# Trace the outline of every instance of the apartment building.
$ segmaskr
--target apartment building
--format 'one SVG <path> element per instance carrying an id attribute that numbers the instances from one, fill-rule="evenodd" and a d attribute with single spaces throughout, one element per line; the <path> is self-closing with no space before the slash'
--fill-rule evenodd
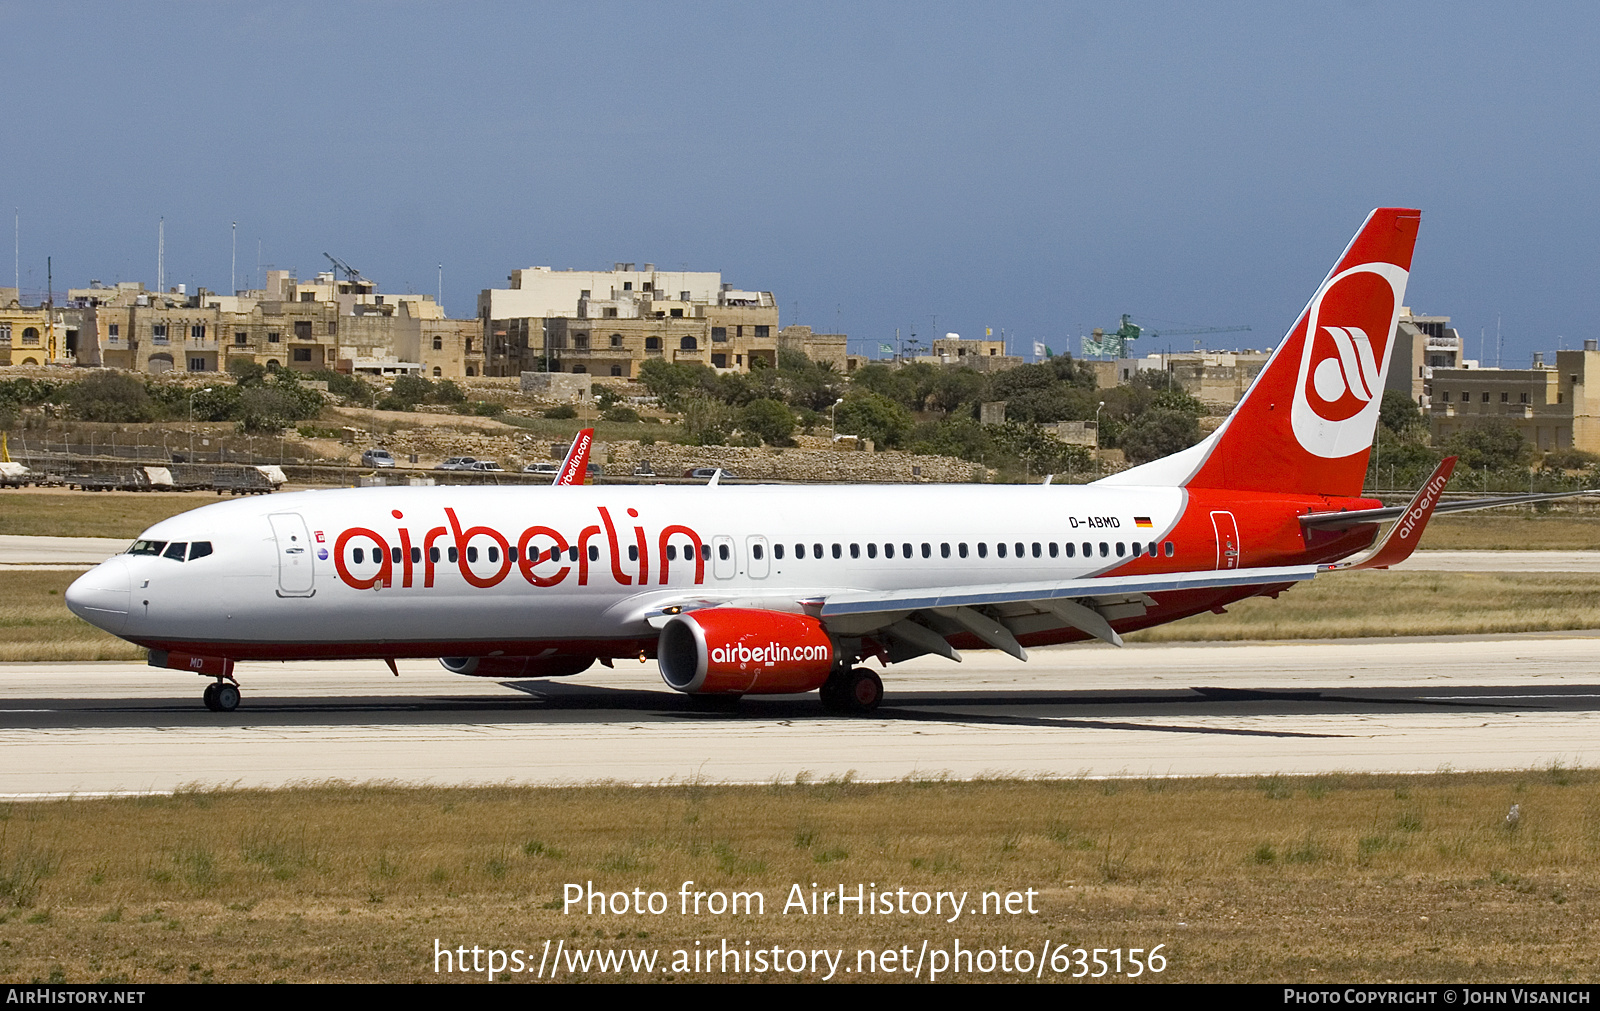
<path id="1" fill-rule="evenodd" d="M 1465 428 L 1495 418 L 1510 422 L 1538 451 L 1573 448 L 1600 453 L 1600 343 L 1585 339 L 1583 350 L 1558 350 L 1550 364 L 1545 353 L 1534 353 L 1530 369 L 1470 368 L 1433 368 L 1427 414 L 1435 446 Z"/>
<path id="2" fill-rule="evenodd" d="M 744 372 L 761 364 L 775 365 L 778 345 L 778 307 L 771 292 L 742 290 L 722 281 L 720 272 L 657 271 L 654 264 L 616 263 L 611 271 L 556 270 L 541 265 L 511 272 L 508 289 L 483 289 L 478 305 L 489 375 L 515 375 L 528 370 L 633 378 L 646 360 L 695 362 L 718 370 Z"/>

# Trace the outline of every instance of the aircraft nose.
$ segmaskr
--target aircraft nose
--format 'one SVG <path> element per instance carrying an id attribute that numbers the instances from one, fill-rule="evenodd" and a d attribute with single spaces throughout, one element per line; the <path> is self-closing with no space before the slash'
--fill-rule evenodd
<path id="1" fill-rule="evenodd" d="M 117 635 L 127 623 L 131 590 L 131 579 L 125 558 L 117 556 L 95 567 L 72 583 L 66 591 L 65 600 L 70 610 L 84 621 Z"/>

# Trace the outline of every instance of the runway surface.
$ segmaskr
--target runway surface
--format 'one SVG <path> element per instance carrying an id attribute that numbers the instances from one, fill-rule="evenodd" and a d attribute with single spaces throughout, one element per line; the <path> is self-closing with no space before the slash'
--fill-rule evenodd
<path id="1" fill-rule="evenodd" d="M 187 785 L 265 787 L 330 780 L 446 784 L 628 782 L 759 782 L 840 776 L 877 780 L 916 776 L 1141 776 L 1512 769 L 1584 764 L 1600 758 L 1600 632 L 1249 644 L 1078 646 L 1033 651 L 1030 663 L 971 653 L 962 665 L 934 659 L 890 668 L 884 708 L 866 719 L 827 716 L 812 696 L 748 698 L 731 711 L 708 711 L 662 685 L 653 664 L 594 669 L 573 679 L 499 683 L 455 676 L 428 662 L 402 662 L 398 680 L 380 662 L 240 665 L 245 702 L 235 714 L 208 713 L 200 703 L 201 678 L 127 663 L 0 664 L 0 794 L 13 798 L 173 790 Z"/>
<path id="2" fill-rule="evenodd" d="M 1429 571 L 1600 572 L 1600 551 L 1419 551 L 1396 569 Z M 0 572 L 9 569 L 86 569 L 127 548 L 132 539 L 0 535 Z"/>

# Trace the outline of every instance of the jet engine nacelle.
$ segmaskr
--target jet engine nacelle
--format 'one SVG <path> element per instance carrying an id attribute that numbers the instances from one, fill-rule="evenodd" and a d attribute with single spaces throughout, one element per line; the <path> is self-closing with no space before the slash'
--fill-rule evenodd
<path id="1" fill-rule="evenodd" d="M 517 656 L 491 656 L 487 657 L 440 657 L 440 664 L 453 673 L 474 676 L 500 678 L 539 677 L 562 677 L 581 673 L 593 664 L 595 658 L 578 656 L 530 657 Z"/>
<path id="2" fill-rule="evenodd" d="M 675 615 L 662 628 L 658 642 L 658 664 L 668 686 L 687 694 L 780 694 L 808 692 L 819 688 L 836 665 L 837 647 L 817 619 L 805 615 L 741 608 L 709 608 Z"/>

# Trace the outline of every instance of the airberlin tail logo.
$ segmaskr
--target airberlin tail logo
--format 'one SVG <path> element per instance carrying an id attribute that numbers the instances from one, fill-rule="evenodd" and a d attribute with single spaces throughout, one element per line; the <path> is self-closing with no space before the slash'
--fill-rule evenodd
<path id="1" fill-rule="evenodd" d="M 1408 276 L 1405 269 L 1387 262 L 1372 262 L 1344 269 L 1327 281 L 1308 306 L 1301 358 L 1291 409 L 1291 426 L 1300 445 L 1314 455 L 1329 459 L 1346 457 L 1370 446 L 1381 401 L 1392 338 Z"/>

